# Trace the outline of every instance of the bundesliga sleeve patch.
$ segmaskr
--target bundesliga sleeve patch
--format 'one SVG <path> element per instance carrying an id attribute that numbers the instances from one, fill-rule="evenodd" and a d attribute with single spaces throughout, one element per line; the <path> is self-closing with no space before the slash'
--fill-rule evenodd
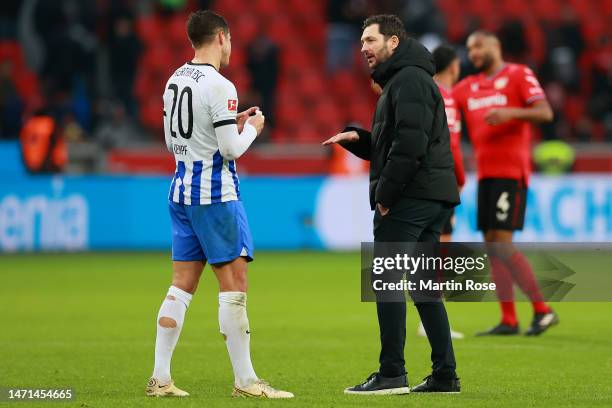
<path id="1" fill-rule="evenodd" d="M 228 110 L 231 111 L 237 111 L 237 106 L 238 104 L 236 99 L 229 99 L 228 102 Z"/>

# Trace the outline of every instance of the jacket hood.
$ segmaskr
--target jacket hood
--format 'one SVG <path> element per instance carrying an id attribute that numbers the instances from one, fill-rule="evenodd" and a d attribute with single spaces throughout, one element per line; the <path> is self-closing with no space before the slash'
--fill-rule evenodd
<path id="1" fill-rule="evenodd" d="M 435 73 L 435 64 L 432 55 L 424 46 L 414 39 L 410 38 L 399 43 L 395 51 L 388 60 L 378 65 L 371 74 L 372 79 L 382 87 L 400 70 L 407 66 L 416 66 L 426 71 L 432 77 Z"/>

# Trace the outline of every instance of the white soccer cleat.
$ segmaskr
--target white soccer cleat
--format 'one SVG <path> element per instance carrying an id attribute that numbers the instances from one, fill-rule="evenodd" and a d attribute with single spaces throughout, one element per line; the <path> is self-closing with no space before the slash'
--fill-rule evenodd
<path id="1" fill-rule="evenodd" d="M 419 322 L 419 325 L 417 331 L 417 335 L 423 337 L 427 337 L 424 327 L 422 322 Z M 462 339 L 465 337 L 463 333 L 455 331 L 451 329 L 451 338 L 454 339 Z"/>
<path id="2" fill-rule="evenodd" d="M 247 387 L 240 387 L 235 384 L 232 393 L 232 397 L 261 398 L 282 399 L 293 398 L 294 394 L 290 392 L 275 389 L 262 379 L 260 379 Z"/>
<path id="3" fill-rule="evenodd" d="M 173 381 L 171 381 L 165 385 L 161 385 L 158 379 L 152 377 L 148 382 L 146 389 L 146 396 L 165 397 L 186 397 L 190 394 L 182 390 L 175 386 Z"/>

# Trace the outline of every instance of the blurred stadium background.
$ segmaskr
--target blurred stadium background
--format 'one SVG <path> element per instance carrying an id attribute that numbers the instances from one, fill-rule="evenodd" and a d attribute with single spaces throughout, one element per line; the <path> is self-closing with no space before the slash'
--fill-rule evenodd
<path id="1" fill-rule="evenodd" d="M 537 129 L 534 141 L 534 165 L 541 173 L 533 178 L 525 231 L 517 238 L 528 241 L 611 241 L 612 233 L 612 0 L 379 0 L 235 0 L 213 1 L 177 0 L 3 0 L 0 7 L 0 250 L 169 249 L 170 230 L 165 200 L 174 162 L 163 143 L 161 91 L 171 71 L 193 57 L 184 29 L 187 13 L 197 8 L 212 8 L 228 18 L 234 43 L 230 67 L 223 73 L 237 85 L 241 108 L 259 104 L 267 115 L 267 130 L 239 163 L 244 198 L 258 249 L 353 249 L 370 237 L 370 217 L 366 198 L 365 165 L 340 151 L 321 148 L 320 142 L 351 122 L 369 125 L 375 98 L 368 84 L 368 73 L 359 53 L 360 26 L 365 16 L 388 11 L 402 16 L 409 32 L 430 48 L 446 41 L 456 46 L 461 56 L 463 75 L 472 72 L 466 57 L 465 38 L 475 28 L 486 28 L 500 34 L 507 61 L 524 62 L 535 70 L 555 111 L 555 122 Z M 38 144 L 18 141 L 28 126 L 43 126 L 34 120 L 42 110 L 49 116 L 63 142 L 57 144 L 49 167 L 36 166 Z M 475 184 L 472 176 L 463 193 L 463 206 L 458 210 L 456 240 L 481 240 L 475 229 Z M 463 145 L 467 170 L 475 169 L 468 138 L 465 134 Z M 32 163 L 35 175 L 24 166 L 24 159 Z"/>

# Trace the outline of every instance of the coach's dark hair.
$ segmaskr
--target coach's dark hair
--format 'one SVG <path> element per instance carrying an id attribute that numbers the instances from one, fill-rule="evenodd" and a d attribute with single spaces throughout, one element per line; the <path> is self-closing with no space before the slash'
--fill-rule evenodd
<path id="1" fill-rule="evenodd" d="M 434 59 L 436 70 L 436 74 L 441 72 L 445 70 L 458 56 L 454 48 L 448 45 L 440 45 L 434 50 L 432 54 Z"/>
<path id="2" fill-rule="evenodd" d="M 362 29 L 364 29 L 371 25 L 378 24 L 380 33 L 384 35 L 386 39 L 394 35 L 399 38 L 400 42 L 407 39 L 408 35 L 406 31 L 405 26 L 403 22 L 398 16 L 389 14 L 382 14 L 368 17 L 364 22 Z"/>
<path id="3" fill-rule="evenodd" d="M 219 31 L 223 31 L 227 35 L 229 32 L 229 27 L 227 21 L 220 15 L 209 10 L 200 10 L 190 14 L 188 18 L 186 26 L 188 36 L 193 46 L 197 48 L 204 44 L 209 43 Z"/>

